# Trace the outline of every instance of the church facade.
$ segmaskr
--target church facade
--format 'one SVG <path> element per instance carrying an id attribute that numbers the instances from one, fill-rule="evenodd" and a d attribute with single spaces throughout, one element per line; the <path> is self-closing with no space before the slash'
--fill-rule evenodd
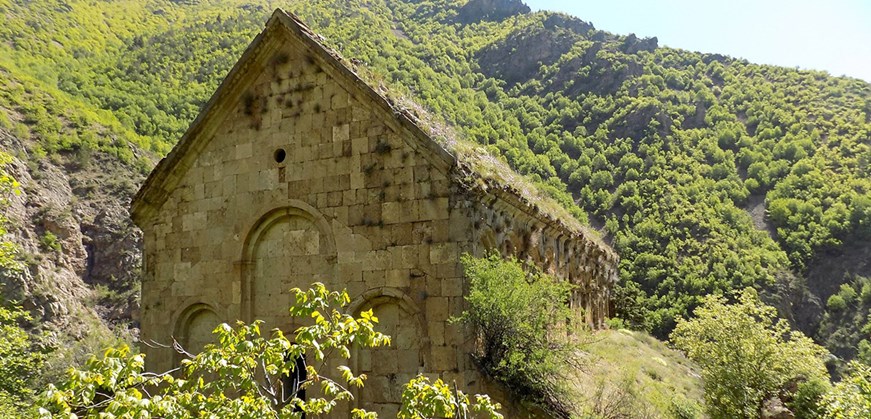
<path id="1" fill-rule="evenodd" d="M 168 344 L 175 340 L 195 352 L 211 339 L 210 331 L 221 322 L 264 320 L 267 328 L 293 329 L 287 310 L 293 301 L 289 289 L 322 282 L 332 289 L 347 289 L 353 301 L 349 310 L 374 309 L 381 331 L 392 336 L 392 346 L 353 354 L 354 371 L 370 376 L 354 404 L 389 416 L 397 410 L 403 384 L 419 373 L 437 374 L 471 391 L 482 388 L 482 378 L 471 361 L 469 332 L 447 320 L 462 313 L 467 287 L 459 257 L 465 253 L 480 255 L 490 248 L 526 261 L 554 276 L 577 285 L 571 305 L 582 311 L 591 327 L 600 327 L 608 313 L 609 291 L 617 280 L 617 255 L 566 215 L 545 210 L 545 205 L 508 181 L 480 175 L 460 153 L 424 132 L 411 114 L 396 107 L 370 86 L 296 18 L 279 10 L 273 15 L 174 150 L 157 166 L 131 204 L 133 217 L 144 233 L 144 277 L 142 283 L 141 341 Z M 149 370 L 167 370 L 180 360 L 171 349 L 143 346 Z"/>

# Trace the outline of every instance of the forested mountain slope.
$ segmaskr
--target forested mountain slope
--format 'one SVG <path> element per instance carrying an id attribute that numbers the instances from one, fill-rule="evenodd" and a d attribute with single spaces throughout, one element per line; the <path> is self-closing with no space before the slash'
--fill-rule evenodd
<path id="1" fill-rule="evenodd" d="M 796 324 L 840 355 L 855 356 L 871 300 L 871 194 L 871 85 L 863 81 L 752 63 L 723 56 L 658 47 L 656 40 L 606 33 L 579 19 L 555 13 L 531 13 L 516 0 L 330 0 L 283 2 L 220 0 L 206 1 L 0 1 L 0 128 L 20 141 L 5 145 L 29 168 L 52 163 L 74 177 L 83 170 L 77 159 L 96 159 L 101 168 L 122 167 L 112 178 L 139 182 L 157 158 L 167 152 L 274 9 L 279 6 L 297 14 L 344 56 L 394 93 L 394 98 L 410 97 L 471 141 L 484 145 L 576 213 L 587 213 L 590 224 L 602 229 L 621 256 L 621 286 L 615 304 L 619 316 L 662 337 L 706 294 L 752 285 L 763 290 Z M 109 278 L 94 282 L 122 294 L 136 287 Z M 131 187 L 121 194 L 103 191 L 124 209 Z M 85 192 L 71 188 L 77 199 L 89 200 Z"/>

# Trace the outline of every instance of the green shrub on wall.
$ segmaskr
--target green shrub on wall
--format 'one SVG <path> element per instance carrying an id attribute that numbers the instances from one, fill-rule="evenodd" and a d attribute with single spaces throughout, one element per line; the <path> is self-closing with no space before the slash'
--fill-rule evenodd
<path id="1" fill-rule="evenodd" d="M 500 255 L 493 253 L 480 259 L 465 254 L 461 259 L 471 288 L 466 299 L 468 307 L 459 320 L 475 329 L 479 345 L 473 357 L 486 373 L 504 384 L 519 398 L 540 405 L 557 414 L 567 414 L 571 407 L 567 406 L 564 373 L 567 368 L 577 367 L 576 351 L 586 335 L 579 314 L 571 310 L 568 305 L 573 285 L 528 269 L 515 259 L 503 260 Z"/>

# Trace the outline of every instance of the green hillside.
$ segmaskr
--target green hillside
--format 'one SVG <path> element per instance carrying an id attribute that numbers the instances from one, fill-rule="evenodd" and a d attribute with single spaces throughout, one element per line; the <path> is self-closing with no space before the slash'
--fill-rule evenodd
<path id="1" fill-rule="evenodd" d="M 525 14 L 489 13 L 484 21 L 465 0 L 416 1 L 382 0 L 258 2 L 228 0 L 200 1 L 0 1 L 0 128 L 27 140 L 27 161 L 56 160 L 68 170 L 80 170 L 74 163 L 92 155 L 113 156 L 139 178 L 173 145 L 276 6 L 295 12 L 343 56 L 368 67 L 375 82 L 389 86 L 395 97 L 412 97 L 434 117 L 455 126 L 464 138 L 482 144 L 600 230 L 621 256 L 621 284 L 615 303 L 620 318 L 661 338 L 706 295 L 754 285 L 794 323 L 841 356 L 856 356 L 869 310 L 863 286 L 871 272 L 871 86 L 864 81 L 747 62 L 718 55 L 658 47 L 655 39 L 609 34 L 573 17 L 545 12 Z M 862 298 L 841 289 L 842 283 L 854 284 Z M 860 324 L 838 325 L 841 318 L 857 319 Z M 825 304 L 836 292 L 845 302 Z"/>

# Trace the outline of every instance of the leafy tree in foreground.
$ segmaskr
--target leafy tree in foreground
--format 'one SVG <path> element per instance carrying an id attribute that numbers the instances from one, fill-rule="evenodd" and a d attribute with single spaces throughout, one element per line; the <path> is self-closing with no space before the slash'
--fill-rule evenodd
<path id="1" fill-rule="evenodd" d="M 156 374 L 144 372 L 144 355 L 131 355 L 128 348 L 108 349 L 102 358 L 92 358 L 83 370 L 71 370 L 68 379 L 58 386 L 51 385 L 41 398 L 41 417 L 68 417 L 285 418 L 317 417 L 330 414 L 339 402 L 353 399 L 350 387 L 363 387 L 366 375 L 356 375 L 345 365 L 336 366 L 337 378 L 323 372 L 337 360 L 349 360 L 352 345 L 373 348 L 390 344 L 389 337 L 374 330 L 378 320 L 369 309 L 357 318 L 341 311 L 350 301 L 347 292 L 329 292 L 322 284 L 317 283 L 308 291 L 295 290 L 296 302 L 289 314 L 299 319 L 310 319 L 310 325 L 299 327 L 291 340 L 275 329 L 271 338 L 262 338 L 259 321 L 249 324 L 239 323 L 235 329 L 224 323 L 216 328 L 217 343 L 207 345 L 202 352 L 183 361 L 179 370 Z M 418 392 L 440 391 L 439 382 L 432 391 L 419 377 L 403 396 L 404 403 L 417 402 L 416 407 L 402 409 L 407 418 L 425 418 L 433 412 L 454 411 L 458 406 L 482 412 L 488 418 L 502 418 L 496 411 L 499 407 L 484 396 L 478 396 L 476 404 L 469 404 L 466 396 L 458 392 L 456 398 L 443 401 L 439 408 L 426 407 L 439 399 L 417 396 Z M 296 360 L 302 357 L 310 360 L 305 376 L 297 384 L 285 379 L 299 372 Z M 376 418 L 376 413 L 353 408 L 352 416 L 356 418 Z M 308 397 L 299 397 L 304 389 Z"/>
<path id="2" fill-rule="evenodd" d="M 34 396 L 31 386 L 44 361 L 44 354 L 34 350 L 33 342 L 29 334 L 21 327 L 21 323 L 30 320 L 28 313 L 19 309 L 0 306 L 0 417 L 17 417 Z M 6 231 L 5 227 L 7 220 L 0 212 L 0 270 L 21 270 L 21 264 L 16 260 L 17 246 L 11 241 L 5 239 Z M 6 172 L 3 167 L 12 161 L 10 154 L 0 152 L 0 211 L 8 205 L 8 196 L 19 193 L 18 184 L 13 177 Z M 0 304 L 4 302 L 0 297 Z"/>
<path id="3" fill-rule="evenodd" d="M 3 168 L 12 161 L 12 157 L 8 154 L 4 152 L 0 152 L 0 210 L 6 209 L 8 202 L 8 196 L 15 195 L 20 194 L 18 182 Z M 17 246 L 11 241 L 5 240 L 7 219 L 1 212 L 0 215 L 0 269 L 5 269 L 9 270 L 18 269 L 22 266 L 15 258 L 17 251 Z"/>
<path id="4" fill-rule="evenodd" d="M 452 389 L 440 379 L 432 383 L 426 376 L 418 376 L 406 384 L 402 397 L 402 407 L 397 417 L 404 419 L 453 418 L 467 418 L 469 410 L 490 418 L 502 418 L 497 412 L 499 405 L 492 402 L 488 395 L 475 395 L 475 403 L 470 402 L 469 397 L 456 389 Z"/>
<path id="5" fill-rule="evenodd" d="M 44 354 L 33 347 L 33 342 L 29 334 L 20 326 L 20 322 L 29 320 L 29 314 L 19 309 L 8 309 L 0 306 L 0 367 L 0 417 L 8 418 L 19 417 L 35 396 L 32 389 L 33 382 L 41 368 L 45 358 Z"/>
<path id="6" fill-rule="evenodd" d="M 711 295 L 694 312 L 696 317 L 691 320 L 679 319 L 671 338 L 672 342 L 702 368 L 707 408 L 712 418 L 758 418 L 760 406 L 765 397 L 776 395 L 793 379 L 829 382 L 823 359 L 826 351 L 800 332 L 792 331 L 786 320 L 778 319 L 775 308 L 762 304 L 755 290 L 749 288 L 738 294 L 736 303 L 729 305 L 724 297 Z"/>

